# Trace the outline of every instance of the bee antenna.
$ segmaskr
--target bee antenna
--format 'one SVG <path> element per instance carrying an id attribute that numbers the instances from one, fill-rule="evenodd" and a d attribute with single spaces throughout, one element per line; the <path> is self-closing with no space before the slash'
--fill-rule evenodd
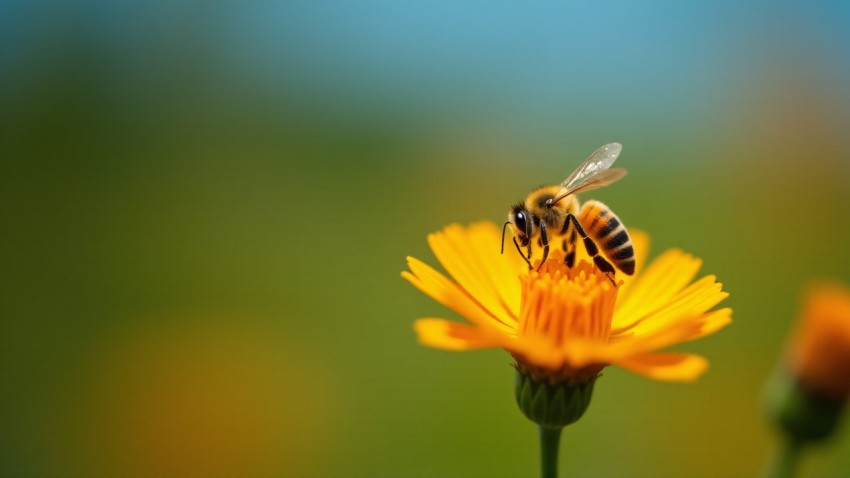
<path id="1" fill-rule="evenodd" d="M 505 230 L 506 232 L 507 225 L 510 224 L 510 221 L 506 221 L 503 227 L 502 236 L 501 247 L 500 254 L 503 254 L 504 252 Z"/>

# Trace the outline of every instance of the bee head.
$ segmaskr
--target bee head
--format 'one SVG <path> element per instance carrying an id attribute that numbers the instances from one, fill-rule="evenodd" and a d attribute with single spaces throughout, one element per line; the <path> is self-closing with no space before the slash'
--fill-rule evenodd
<path id="1" fill-rule="evenodd" d="M 511 208 L 508 215 L 508 222 L 513 225 L 515 235 L 524 243 L 532 233 L 532 228 L 533 224 L 530 213 L 527 211 L 522 203 L 518 203 Z"/>
<path id="2" fill-rule="evenodd" d="M 519 202 L 510 208 L 508 215 L 508 221 L 503 225 L 502 240 L 502 252 L 504 249 L 504 242 L 506 229 L 509 224 L 513 226 L 514 233 L 520 245 L 524 246 L 528 244 L 529 238 L 533 233 L 534 223 L 530 212 L 525 207 L 523 203 Z"/>

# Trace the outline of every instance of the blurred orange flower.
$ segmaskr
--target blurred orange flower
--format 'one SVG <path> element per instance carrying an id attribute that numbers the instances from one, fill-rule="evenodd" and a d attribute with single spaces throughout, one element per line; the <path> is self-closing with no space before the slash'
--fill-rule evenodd
<path id="1" fill-rule="evenodd" d="M 811 288 L 806 297 L 801 319 L 791 342 L 788 357 L 791 373 L 809 390 L 825 397 L 845 400 L 850 397 L 850 290 L 838 284 L 822 284 Z"/>
<path id="2" fill-rule="evenodd" d="M 677 249 L 667 251 L 644 268 L 649 239 L 645 233 L 632 231 L 638 270 L 635 277 L 619 277 L 617 286 L 584 258 L 572 270 L 563 263 L 563 253 L 555 252 L 539 271 L 529 271 L 519 254 L 499 254 L 500 236 L 498 227 L 489 221 L 466 226 L 452 225 L 428 237 L 430 247 L 453 281 L 416 258 L 408 257 L 409 270 L 401 275 L 423 292 L 467 319 L 472 325 L 436 318 L 423 318 L 416 321 L 415 328 L 421 343 L 432 347 L 455 350 L 501 347 L 512 354 L 522 372 L 555 383 L 578 383 L 595 378 L 606 365 L 616 364 L 633 372 L 658 380 L 693 381 L 707 369 L 707 360 L 701 356 L 675 352 L 660 352 L 664 348 L 703 337 L 731 323 L 731 309 L 710 310 L 728 296 L 712 275 L 693 282 L 702 261 Z"/>

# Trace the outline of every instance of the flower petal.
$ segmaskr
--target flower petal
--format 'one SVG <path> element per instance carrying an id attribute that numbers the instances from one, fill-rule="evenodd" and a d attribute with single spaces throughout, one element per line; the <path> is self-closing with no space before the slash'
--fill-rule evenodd
<path id="1" fill-rule="evenodd" d="M 642 335 L 635 334 L 624 337 L 608 346 L 605 356 L 611 361 L 615 362 L 625 357 L 644 354 L 670 346 L 698 339 L 718 330 L 731 322 L 731 309 L 726 308 L 708 313 L 677 317 L 675 321 L 668 323 L 665 327 L 654 330 L 650 333 Z"/>
<path id="2" fill-rule="evenodd" d="M 679 250 L 674 249 L 666 252 L 652 262 L 633 282 L 629 288 L 621 291 L 614 317 L 613 328 L 619 328 L 633 323 L 664 306 L 694 278 L 701 265 L 701 260 Z"/>
<path id="3" fill-rule="evenodd" d="M 699 280 L 673 296 L 666 303 L 655 310 L 629 323 L 621 324 L 625 321 L 621 319 L 617 322 L 620 327 L 612 330 L 612 337 L 628 333 L 639 335 L 648 334 L 665 327 L 678 320 L 700 314 L 710 309 L 728 297 L 728 293 L 722 291 L 722 284 L 717 283 L 714 276 L 709 275 Z"/>
<path id="4" fill-rule="evenodd" d="M 519 275 L 527 273 L 527 267 L 522 259 L 516 254 L 500 254 L 496 256 L 496 244 L 501 242 L 500 231 L 490 222 L 481 222 L 470 225 L 469 230 L 469 237 L 470 243 L 475 250 L 481 251 L 479 264 L 483 267 L 486 276 L 491 282 L 500 300 L 514 317 L 519 314 L 521 295 L 519 285 Z M 492 251 L 492 256 L 484 253 Z"/>
<path id="5" fill-rule="evenodd" d="M 694 380 L 704 373 L 708 367 L 708 361 L 703 357 L 696 355 L 677 353 L 655 353 L 635 356 L 616 362 L 619 366 L 638 374 L 657 380 L 689 382 Z"/>
<path id="6" fill-rule="evenodd" d="M 723 308 L 704 315 L 701 321 L 701 325 L 698 334 L 693 336 L 688 340 L 695 340 L 714 333 L 719 330 L 728 325 L 732 322 L 732 308 Z"/>
<path id="7" fill-rule="evenodd" d="M 480 329 L 456 322 L 442 319 L 430 318 L 425 318 L 416 320 L 414 327 L 420 343 L 432 347 L 460 351 L 494 347 L 498 346 L 497 341 Z"/>
<path id="8" fill-rule="evenodd" d="M 501 322 L 472 297 L 463 289 L 426 264 L 412 257 L 408 257 L 409 272 L 403 271 L 402 276 L 421 291 L 478 326 L 486 329 L 495 328 L 507 334 L 515 334 L 515 328 Z"/>
<path id="9" fill-rule="evenodd" d="M 512 254 L 501 255 L 499 251 L 500 247 L 500 235 L 497 228 L 491 223 L 478 223 L 466 228 L 456 224 L 448 226 L 441 231 L 428 236 L 429 245 L 442 266 L 460 285 L 486 309 L 504 323 L 516 322 L 519 311 L 520 298 L 519 275 L 524 269 L 518 265 L 519 258 Z"/>

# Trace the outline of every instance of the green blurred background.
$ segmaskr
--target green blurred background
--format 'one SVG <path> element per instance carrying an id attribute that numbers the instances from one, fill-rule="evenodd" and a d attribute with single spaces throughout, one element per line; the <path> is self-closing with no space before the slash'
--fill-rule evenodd
<path id="1" fill-rule="evenodd" d="M 453 316 L 399 278 L 407 254 L 433 262 L 425 235 L 451 222 L 502 221 L 508 206 L 538 184 L 558 182 L 597 146 L 614 140 L 625 144 L 619 164 L 631 170 L 626 180 L 593 195 L 612 206 L 627 224 L 651 232 L 654 252 L 679 246 L 704 258 L 703 272 L 717 274 L 729 292 L 736 322 L 717 335 L 681 348 L 709 356 L 712 370 L 693 386 L 653 382 L 613 368 L 605 372 L 587 416 L 564 433 L 561 456 L 571 476 L 755 476 L 775 438 L 760 411 L 762 387 L 776 362 L 804 286 L 813 278 L 830 277 L 850 282 L 847 234 L 850 209 L 850 8 L 838 2 L 718 3 L 700 6 L 672 2 L 567 4 L 388 2 L 4 2 L 0 8 L 0 476 L 534 476 L 537 472 L 536 429 L 515 408 L 509 355 L 499 350 L 458 354 L 418 346 L 411 325 L 421 316 Z M 850 473 L 850 429 L 805 459 L 804 476 L 837 477 Z"/>

